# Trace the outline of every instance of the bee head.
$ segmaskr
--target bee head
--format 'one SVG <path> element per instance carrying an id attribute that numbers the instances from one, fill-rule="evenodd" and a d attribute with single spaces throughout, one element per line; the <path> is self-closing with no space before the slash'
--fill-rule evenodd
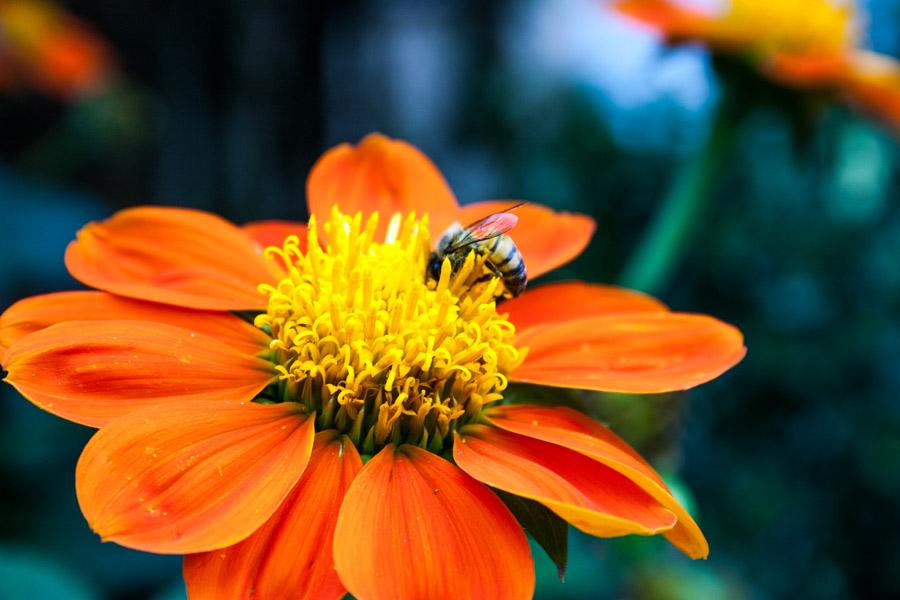
<path id="1" fill-rule="evenodd" d="M 426 281 L 431 280 L 438 281 L 440 277 L 441 269 L 444 257 L 437 252 L 432 252 L 429 257 L 426 269 Z"/>

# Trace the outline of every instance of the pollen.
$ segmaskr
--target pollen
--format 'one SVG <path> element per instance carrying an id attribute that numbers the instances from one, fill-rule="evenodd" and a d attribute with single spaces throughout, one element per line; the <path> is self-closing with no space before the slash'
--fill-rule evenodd
<path id="1" fill-rule="evenodd" d="M 854 4 L 848 0 L 784 0 L 772 1 L 750 0 L 731 0 L 729 10 L 720 23 L 722 36 L 754 47 L 764 56 L 774 52 L 810 54 L 829 54 L 838 53 L 855 44 L 856 30 Z"/>
<path id="2" fill-rule="evenodd" d="M 262 285 L 259 289 L 268 296 L 268 311 L 257 316 L 254 323 L 272 337 L 270 356 L 280 377 L 269 401 L 291 401 L 305 404 L 310 413 L 315 412 L 317 429 L 336 429 L 347 434 L 364 454 L 371 454 L 389 443 L 410 443 L 440 453 L 449 448 L 452 430 L 477 417 L 485 405 L 502 400 L 508 374 L 524 360 L 525 350 L 514 347 L 514 326 L 497 311 L 497 300 L 502 294 L 502 281 L 491 276 L 475 251 L 454 274 L 449 260 L 444 261 L 438 281 L 428 281 L 425 275 L 430 246 L 427 217 L 394 215 L 383 240 L 375 240 L 379 216 L 375 213 L 363 223 L 362 215 L 347 216 L 334 209 L 326 223 L 310 219 L 305 253 L 297 236 L 289 236 L 281 247 L 267 247 L 266 256 L 282 263 L 287 275 L 276 286 Z"/>

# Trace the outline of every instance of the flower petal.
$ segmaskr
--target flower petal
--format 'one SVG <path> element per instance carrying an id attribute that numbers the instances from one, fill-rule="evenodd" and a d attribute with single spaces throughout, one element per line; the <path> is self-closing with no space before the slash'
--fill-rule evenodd
<path id="1" fill-rule="evenodd" d="M 852 55 L 845 79 L 842 82 L 842 88 L 849 101 L 862 111 L 885 122 L 895 133 L 900 131 L 900 62 L 890 57 L 865 51 L 857 51 Z"/>
<path id="2" fill-rule="evenodd" d="M 341 598 L 346 591 L 335 572 L 332 554 L 333 535 L 339 509 L 347 489 L 363 465 L 355 448 L 348 438 L 330 430 L 316 434 L 315 444 L 309 464 L 291 493 L 271 518 L 253 534 L 235 546 L 185 557 L 184 574 L 189 597 L 193 600 L 258 597 L 263 599 L 292 598 L 296 599 Z"/>
<path id="3" fill-rule="evenodd" d="M 314 419 L 306 417 L 298 403 L 266 404 L 197 401 L 176 405 L 153 407 L 122 417 L 96 433 L 86 446 L 76 467 L 76 490 L 80 507 L 90 525 L 105 541 L 112 541 L 127 547 L 151 552 L 180 554 L 207 551 L 236 544 L 261 527 L 280 506 L 307 467 L 314 439 Z"/>
<path id="4" fill-rule="evenodd" d="M 101 91 L 115 72 L 115 59 L 112 47 L 93 30 L 58 5 L 50 2 L 13 1 L 0 3 L 0 21 L 4 31 L 4 49 L 0 61 L 0 83 L 33 85 L 36 89 L 65 101 L 74 101 Z"/>
<path id="5" fill-rule="evenodd" d="M 714 379 L 739 362 L 746 353 L 741 333 L 735 328 L 709 316 L 679 313 L 636 313 L 579 319 L 532 328 L 517 337 L 516 345 L 529 347 L 529 351 L 523 364 L 511 374 L 510 380 L 544 385 L 629 393 L 658 393 L 688 389 Z"/>
<path id="6" fill-rule="evenodd" d="M 387 228 L 387 223 L 394 213 L 415 211 L 420 215 L 427 213 L 430 219 L 432 234 L 443 231 L 453 220 L 458 209 L 455 197 L 438 169 L 420 150 L 405 141 L 395 140 L 377 133 L 368 135 L 355 147 L 348 144 L 342 144 L 326 152 L 313 167 L 307 182 L 308 211 L 321 222 L 329 217 L 333 205 L 337 204 L 344 213 L 352 214 L 359 211 L 367 215 L 375 211 L 380 213 L 379 228 L 376 239 L 381 239 Z"/>
<path id="7" fill-rule="evenodd" d="M 106 42 L 92 31 L 78 22 L 73 20 L 62 27 L 56 27 L 46 32 L 31 50 L 34 54 L 33 61 L 30 66 L 31 76 L 36 86 L 49 94 L 71 101 L 101 92 L 110 82 L 115 70 L 113 52 Z"/>
<path id="8" fill-rule="evenodd" d="M 509 232 L 524 259 L 529 279 L 534 279 L 569 262 L 581 254 L 590 241 L 596 227 L 594 220 L 589 216 L 577 213 L 559 212 L 538 204 L 528 203 L 515 209 L 514 213 L 519 219 L 514 229 Z M 466 226 L 493 213 L 502 212 L 514 205 L 516 201 L 483 201 L 461 207 L 458 219 L 461 225 Z"/>
<path id="9" fill-rule="evenodd" d="M 334 543 L 335 565 L 342 581 L 352 595 L 369 600 L 401 598 L 408 600 L 426 600 L 436 598 L 531 598 L 534 590 L 534 573 L 528 545 L 522 529 L 508 510 L 493 493 L 444 459 L 414 446 L 405 445 L 400 447 L 386 446 L 364 467 L 348 490 L 338 519 Z"/>
<path id="10" fill-rule="evenodd" d="M 814 54 L 774 53 L 767 57 L 763 69 L 767 76 L 785 85 L 800 88 L 831 88 L 839 84 L 847 72 L 848 68 L 848 63 L 844 54 Z"/>
<path id="11" fill-rule="evenodd" d="M 0 350 L 8 348 L 13 342 L 26 335 L 58 323 L 69 321 L 137 320 L 164 323 L 188 329 L 209 336 L 246 354 L 257 354 L 268 346 L 270 339 L 264 332 L 243 320 L 229 313 L 213 311 L 200 311 L 167 305 L 130 299 L 98 291 L 71 291 L 30 297 L 15 303 L 0 316 Z"/>
<path id="12" fill-rule="evenodd" d="M 457 465 L 474 478 L 492 487 L 542 503 L 578 529 L 595 536 L 610 537 L 632 534 L 650 535 L 671 529 L 677 522 L 675 515 L 626 477 L 614 470 L 592 459 L 562 447 L 486 425 L 475 424 L 465 426 L 455 435 L 454 456 Z"/>
<path id="13" fill-rule="evenodd" d="M 72 321 L 55 325 L 19 339 L 6 353 L 7 380 L 32 402 L 51 413 L 82 424 L 99 427 L 138 408 L 161 404 L 172 406 L 202 400 L 249 401 L 273 379 L 274 373 L 271 363 L 227 346 L 208 336 L 171 325 L 141 321 Z"/>
<path id="14" fill-rule="evenodd" d="M 708 544 L 700 529 L 684 508 L 677 502 L 660 477 L 644 459 L 624 441 L 608 429 L 584 415 L 569 408 L 520 405 L 507 405 L 488 408 L 486 415 L 492 425 L 508 431 L 568 448 L 592 458 L 625 476 L 677 516 L 678 524 L 664 535 L 676 546 L 692 558 L 705 558 L 708 554 Z"/>
<path id="15" fill-rule="evenodd" d="M 78 280 L 88 285 L 124 296 L 199 309 L 240 310 L 266 307 L 266 299 L 256 288 L 261 283 L 274 283 L 281 275 L 274 262 L 265 259 L 259 246 L 237 227 L 214 215 L 200 211 L 165 207 L 138 207 L 118 212 L 106 221 L 90 223 L 81 230 L 67 249 L 65 259 L 68 270 Z"/>
<path id="16" fill-rule="evenodd" d="M 620 287 L 572 281 L 568 282 L 547 284 L 528 289 L 520 296 L 504 302 L 499 310 L 509 314 L 509 319 L 516 327 L 517 332 L 521 334 L 529 328 L 549 323 L 573 320 L 586 317 L 603 316 L 618 313 L 653 312 L 668 312 L 667 307 L 659 301 L 646 294 Z"/>
<path id="17" fill-rule="evenodd" d="M 672 41 L 688 41 L 697 40 L 713 42 L 728 42 L 727 38 L 723 41 L 721 34 L 717 35 L 716 21 L 708 15 L 700 11 L 669 0 L 616 0 L 612 5 L 613 9 L 625 16 L 647 25 L 655 29 Z"/>
<path id="18" fill-rule="evenodd" d="M 299 238 L 301 250 L 305 251 L 307 239 L 307 228 L 305 223 L 277 220 L 265 220 L 245 224 L 240 228 L 255 241 L 262 249 L 272 245 L 281 248 L 286 238 L 290 235 L 295 235 Z"/>

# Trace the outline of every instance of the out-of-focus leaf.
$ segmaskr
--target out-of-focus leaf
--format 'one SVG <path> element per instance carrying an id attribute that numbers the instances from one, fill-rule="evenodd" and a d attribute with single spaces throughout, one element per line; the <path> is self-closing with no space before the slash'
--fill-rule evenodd
<path id="1" fill-rule="evenodd" d="M 837 220 L 852 225 L 865 225 L 878 222 L 888 210 L 892 194 L 890 187 L 894 172 L 895 142 L 889 134 L 871 124 L 860 121 L 842 125 L 837 133 L 836 164 L 831 170 L 826 207 L 830 215 Z"/>
<path id="2" fill-rule="evenodd" d="M 560 580 L 564 580 L 568 557 L 568 523 L 540 503 L 495 489 L 494 491 L 509 509 L 525 530 L 545 551 L 551 559 L 555 563 Z"/>
<path id="3" fill-rule="evenodd" d="M 0 596 L 5 600 L 35 600 L 40 599 L 69 600 L 92 600 L 100 598 L 100 594 L 90 587 L 73 572 L 56 562 L 19 547 L 6 546 L 0 548 Z"/>
<path id="4" fill-rule="evenodd" d="M 631 582 L 628 597 L 637 600 L 691 600 L 699 598 L 715 598 L 719 600 L 746 600 L 751 596 L 739 580 L 735 579 L 726 572 L 722 572 L 708 563 L 702 563 L 698 566 L 663 564 L 646 565 L 636 568 L 636 575 Z"/>
<path id="5" fill-rule="evenodd" d="M 548 406 L 565 406 L 581 412 L 586 412 L 586 405 L 577 390 L 521 383 L 510 383 L 504 393 L 504 397 L 507 402 L 514 404 L 530 404 Z"/>

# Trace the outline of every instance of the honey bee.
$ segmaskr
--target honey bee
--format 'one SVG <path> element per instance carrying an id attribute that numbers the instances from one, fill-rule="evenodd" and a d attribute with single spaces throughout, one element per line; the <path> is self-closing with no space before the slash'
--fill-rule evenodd
<path id="1" fill-rule="evenodd" d="M 435 250 L 430 255 L 426 272 L 426 279 L 438 280 L 444 259 L 449 259 L 454 274 L 459 271 L 470 251 L 474 251 L 483 257 L 485 266 L 497 277 L 501 278 L 509 297 L 519 296 L 524 290 L 527 282 L 527 275 L 524 261 L 513 240 L 505 234 L 518 224 L 518 217 L 510 212 L 526 203 L 522 202 L 514 205 L 503 211 L 486 216 L 464 228 L 458 222 L 451 225 L 442 235 Z"/>

